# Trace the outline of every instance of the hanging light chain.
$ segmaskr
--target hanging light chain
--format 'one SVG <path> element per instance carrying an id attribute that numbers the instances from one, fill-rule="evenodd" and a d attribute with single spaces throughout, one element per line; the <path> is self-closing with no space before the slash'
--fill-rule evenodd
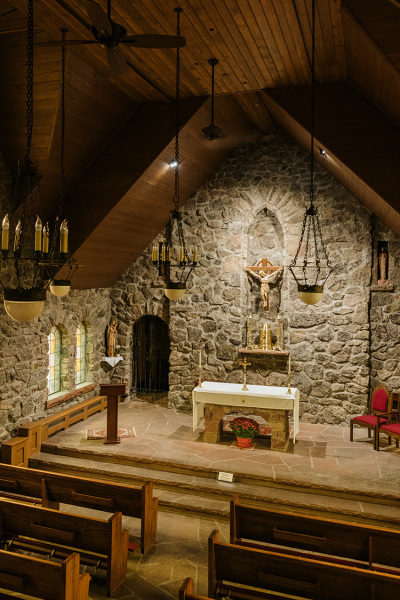
<path id="1" fill-rule="evenodd" d="M 26 108 L 27 124 L 26 137 L 27 139 L 25 161 L 25 166 L 28 167 L 30 162 L 30 154 L 32 138 L 33 124 L 33 0 L 28 0 L 28 17 L 27 40 L 27 110 Z"/>
<path id="2" fill-rule="evenodd" d="M 179 210 L 179 143 L 180 121 L 180 48 L 177 46 L 176 57 L 176 101 L 175 105 L 176 109 L 176 120 L 175 143 L 175 191 L 174 200 L 175 210 Z M 173 10 L 175 10 L 177 17 L 177 36 L 180 36 L 180 14 L 183 10 L 179 7 Z"/>
<path id="3" fill-rule="evenodd" d="M 62 220 L 63 213 L 64 205 L 63 207 L 64 191 L 65 178 L 64 167 L 64 157 L 65 135 L 65 44 L 62 44 L 62 69 L 61 92 L 61 162 L 60 173 L 61 177 L 60 188 L 59 215 L 60 223 Z M 65 41 L 66 34 L 68 30 L 64 28 L 61 28 L 62 37 L 62 41 Z"/>
<path id="4" fill-rule="evenodd" d="M 315 28 L 316 0 L 312 0 L 312 50 L 311 73 L 311 153 L 310 176 L 310 204 L 313 208 L 314 192 L 314 115 L 315 93 Z"/>

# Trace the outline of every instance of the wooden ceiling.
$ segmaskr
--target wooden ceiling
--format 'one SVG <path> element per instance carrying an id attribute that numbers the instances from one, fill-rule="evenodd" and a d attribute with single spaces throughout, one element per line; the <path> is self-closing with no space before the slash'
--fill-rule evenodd
<path id="1" fill-rule="evenodd" d="M 175 50 L 122 48 L 128 63 L 127 74 L 120 76 L 111 71 L 100 44 L 71 46 L 67 51 L 65 169 L 66 205 L 71 226 L 71 247 L 84 267 L 76 277 L 75 287 L 110 286 L 167 223 L 172 202 L 173 178 L 166 165 L 173 153 L 175 77 Z M 184 202 L 234 147 L 247 141 L 255 128 L 267 133 L 276 121 L 309 150 L 308 88 L 310 84 L 311 24 L 311 0 L 163 0 L 112 0 L 112 19 L 125 26 L 129 34 L 174 34 L 176 26 L 175 6 L 182 6 L 181 31 L 187 42 L 181 53 L 181 94 L 187 100 L 181 138 L 181 195 Z M 400 120 L 400 0 L 317 0 L 316 29 L 316 80 L 325 104 L 320 113 L 319 142 L 331 151 L 330 171 L 397 232 L 400 232 L 399 181 L 397 171 L 397 124 Z M 34 87 L 34 131 L 31 156 L 43 177 L 41 184 L 43 212 L 49 215 L 58 202 L 60 182 L 60 98 L 61 52 L 58 47 L 39 46 L 39 42 L 60 39 L 59 27 L 68 27 L 67 39 L 93 39 L 83 0 L 34 0 L 35 24 Z M 2 0 L 0 7 L 0 152 L 14 174 L 17 160 L 23 160 L 26 141 L 25 136 L 26 22 L 27 0 Z M 209 103 L 204 101 L 210 90 L 211 76 L 208 58 L 217 57 L 215 123 L 223 128 L 224 138 L 210 143 L 201 135 L 201 128 L 209 124 Z M 351 134 L 355 140 L 352 152 L 348 146 Z M 106 10 L 106 0 L 97 1 Z"/>

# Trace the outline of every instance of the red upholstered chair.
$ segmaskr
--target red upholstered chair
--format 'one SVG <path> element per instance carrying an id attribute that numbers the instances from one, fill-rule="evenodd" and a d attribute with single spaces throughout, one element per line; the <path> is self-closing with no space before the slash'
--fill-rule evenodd
<path id="1" fill-rule="evenodd" d="M 368 437 L 371 437 L 371 432 L 374 431 L 374 449 L 377 449 L 378 431 L 378 416 L 379 418 L 379 425 L 383 426 L 384 424 L 388 423 L 390 415 L 392 414 L 392 395 L 384 386 L 380 386 L 371 391 L 370 396 L 368 413 L 363 415 L 357 416 L 352 418 L 350 424 L 350 441 L 353 441 L 353 426 L 355 425 L 369 429 L 368 430 Z"/>
<path id="2" fill-rule="evenodd" d="M 378 416 L 378 420 L 376 444 L 376 450 L 380 451 L 379 450 L 379 433 L 385 433 L 388 437 L 388 444 L 391 445 L 391 438 L 393 437 L 396 443 L 396 447 L 399 448 L 400 432 L 400 418 L 399 409 L 395 410 L 392 410 L 392 415 L 394 415 L 395 420 L 390 422 L 382 423 L 380 415 Z M 397 404 L 398 408 L 399 406 L 398 402 Z"/>

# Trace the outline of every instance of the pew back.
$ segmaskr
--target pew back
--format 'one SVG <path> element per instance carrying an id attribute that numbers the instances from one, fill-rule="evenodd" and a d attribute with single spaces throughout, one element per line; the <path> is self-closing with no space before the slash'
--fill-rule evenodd
<path id="1" fill-rule="evenodd" d="M 146 552 L 156 540 L 158 499 L 153 497 L 153 482 L 147 482 L 141 487 L 137 487 L 93 479 L 84 478 L 21 467 L 0 464 L 0 496 L 2 491 L 30 497 L 41 498 L 44 507 L 53 508 L 59 508 L 60 503 L 75 505 L 88 508 L 111 512 L 120 512 L 124 515 L 141 519 L 141 553 Z"/>
<path id="2" fill-rule="evenodd" d="M 366 563 L 366 569 L 374 564 L 400 569 L 400 531 L 392 530 L 378 527 L 332 520 L 300 514 L 294 514 L 240 504 L 236 497 L 231 503 L 230 543 L 255 547 L 259 544 L 275 545 L 315 552 L 330 556 L 342 557 Z"/>
<path id="3" fill-rule="evenodd" d="M 179 590 L 179 600 L 210 600 L 205 597 L 198 595 L 193 594 L 193 580 L 191 577 L 187 577 L 184 581 Z"/>
<path id="4" fill-rule="evenodd" d="M 240 592 L 241 597 L 250 598 L 259 596 L 269 598 L 271 593 L 286 597 L 288 593 L 301 598 L 324 600 L 353 600 L 358 599 L 393 600 L 398 599 L 400 590 L 400 576 L 386 573 L 382 573 L 300 557 L 296 557 L 269 551 L 219 543 L 219 532 L 214 530 L 209 539 L 209 587 L 208 594 L 211 598 L 216 597 L 217 592 Z"/>
<path id="5" fill-rule="evenodd" d="M 62 546 L 72 550 L 84 551 L 96 557 L 105 556 L 107 572 L 107 590 L 109 595 L 113 594 L 125 579 L 126 573 L 129 536 L 127 530 L 122 530 L 122 513 L 114 513 L 107 521 L 65 513 L 46 508 L 25 505 L 6 500 L 0 500 L 1 536 L 15 538 L 32 538 L 41 542 L 48 542 L 55 546 Z"/>
<path id="6" fill-rule="evenodd" d="M 88 574 L 79 574 L 80 563 L 78 554 L 74 553 L 70 555 L 60 564 L 36 558 L 0 550 L 0 587 L 11 591 L 30 595 L 45 600 L 86 600 L 88 596 L 88 590 L 90 578 Z"/>

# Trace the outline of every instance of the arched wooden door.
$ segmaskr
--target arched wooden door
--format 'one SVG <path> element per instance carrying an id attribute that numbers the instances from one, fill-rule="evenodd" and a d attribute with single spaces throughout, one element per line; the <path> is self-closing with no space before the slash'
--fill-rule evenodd
<path id="1" fill-rule="evenodd" d="M 169 391 L 169 366 L 170 342 L 167 324 L 161 318 L 153 316 L 144 316 L 135 323 L 133 333 L 133 387 L 137 394 L 151 394 Z"/>

